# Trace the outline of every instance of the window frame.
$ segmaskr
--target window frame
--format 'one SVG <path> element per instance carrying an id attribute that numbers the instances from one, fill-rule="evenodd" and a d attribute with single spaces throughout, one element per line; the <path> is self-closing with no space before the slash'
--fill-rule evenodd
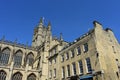
<path id="1" fill-rule="evenodd" d="M 72 74 L 75 76 L 77 73 L 76 67 L 76 63 L 74 61 L 72 64 Z"/>
<path id="2" fill-rule="evenodd" d="M 11 50 L 8 48 L 4 48 L 0 54 L 0 64 L 3 65 L 7 65 L 9 63 L 10 53 Z"/>
<path id="3" fill-rule="evenodd" d="M 81 47 L 79 46 L 77 46 L 77 55 L 81 55 Z"/>
<path id="4" fill-rule="evenodd" d="M 89 57 L 88 57 L 84 60 L 86 60 L 86 65 L 87 71 L 88 73 L 92 73 L 92 69 L 91 62 Z"/>
<path id="5" fill-rule="evenodd" d="M 62 54 L 61 57 L 61 62 L 64 62 L 64 54 Z"/>
<path id="6" fill-rule="evenodd" d="M 27 58 L 27 60 L 29 63 L 28 62 L 29 66 L 33 66 L 32 65 L 34 61 L 34 57 L 33 53 L 28 53 Z"/>
<path id="7" fill-rule="evenodd" d="M 88 52 L 89 48 L 88 47 L 88 43 L 84 43 L 86 44 L 83 44 L 83 49 L 84 47 L 83 51 L 84 49 L 84 53 Z"/>
<path id="8" fill-rule="evenodd" d="M 71 51 L 71 58 L 74 58 L 75 56 L 75 52 L 73 48 Z"/>
<path id="9" fill-rule="evenodd" d="M 62 79 L 66 78 L 65 77 L 65 68 L 66 67 L 62 66 Z"/>
<path id="10" fill-rule="evenodd" d="M 5 80 L 6 80 L 7 74 L 4 70 L 0 70 L 0 79 Z"/>
<path id="11" fill-rule="evenodd" d="M 15 73 L 12 77 L 12 80 L 17 80 L 22 80 L 23 76 L 20 72 Z M 20 78 L 18 79 L 18 76 L 20 76 Z M 17 76 L 17 77 L 16 78 L 16 76 Z M 16 79 L 14 79 L 14 78 L 15 78 Z"/>
<path id="12" fill-rule="evenodd" d="M 23 52 L 19 50 L 19 51 L 16 52 L 14 56 L 14 67 L 19 68 L 21 67 L 22 63 L 23 56 Z"/>
<path id="13" fill-rule="evenodd" d="M 70 59 L 69 58 L 69 52 L 67 52 L 66 55 L 66 60 Z"/>
<path id="14" fill-rule="evenodd" d="M 71 76 L 70 75 L 70 65 L 67 65 L 67 77 Z"/>
<path id="15" fill-rule="evenodd" d="M 36 75 L 32 73 L 27 77 L 27 80 L 36 80 Z"/>
<path id="16" fill-rule="evenodd" d="M 83 64 L 82 60 L 79 60 L 78 62 L 79 74 L 83 74 L 84 73 Z"/>

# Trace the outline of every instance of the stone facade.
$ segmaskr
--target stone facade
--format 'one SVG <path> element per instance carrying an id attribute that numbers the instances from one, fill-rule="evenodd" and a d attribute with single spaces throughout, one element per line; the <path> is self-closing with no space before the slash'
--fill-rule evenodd
<path id="1" fill-rule="evenodd" d="M 108 29 L 103 29 L 102 25 L 99 22 L 95 21 L 93 22 L 94 26 L 95 27 L 82 36 L 76 39 L 72 42 L 67 42 L 63 40 L 62 35 L 58 38 L 52 36 L 51 27 L 50 21 L 47 26 L 47 27 L 43 24 L 43 20 L 41 18 L 39 24 L 35 27 L 32 42 L 32 46 L 22 45 L 24 44 L 19 44 L 15 42 L 6 41 L 4 38 L 0 40 L 0 80 L 120 80 L 120 46 L 111 29 L 107 28 Z"/>

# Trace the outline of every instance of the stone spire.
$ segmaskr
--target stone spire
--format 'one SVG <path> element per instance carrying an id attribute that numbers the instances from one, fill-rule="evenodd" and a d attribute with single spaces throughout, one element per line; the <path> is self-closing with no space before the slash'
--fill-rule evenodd
<path id="1" fill-rule="evenodd" d="M 39 23 L 38 27 L 43 27 L 43 17 L 41 17 Z"/>
<path id="2" fill-rule="evenodd" d="M 48 25 L 48 30 L 51 30 L 51 22 L 49 20 Z"/>
<path id="3" fill-rule="evenodd" d="M 60 41 L 63 41 L 63 37 L 61 32 L 60 35 Z"/>

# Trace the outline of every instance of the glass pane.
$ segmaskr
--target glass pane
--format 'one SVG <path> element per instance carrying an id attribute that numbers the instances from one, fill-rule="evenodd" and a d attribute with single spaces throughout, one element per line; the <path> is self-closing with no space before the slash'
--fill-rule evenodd
<path id="1" fill-rule="evenodd" d="M 22 62 L 22 53 L 23 52 L 19 51 L 15 54 L 14 59 L 14 66 L 16 67 L 20 67 Z"/>
<path id="2" fill-rule="evenodd" d="M 22 80 L 22 74 L 21 73 L 17 73 L 13 75 L 12 80 Z"/>
<path id="3" fill-rule="evenodd" d="M 29 60 L 29 65 L 32 65 L 34 60 L 34 57 L 32 53 L 30 53 L 27 58 L 28 62 Z"/>
<path id="4" fill-rule="evenodd" d="M 3 50 L 1 54 L 0 52 L 0 65 L 7 65 L 9 60 L 10 54 L 10 50 L 11 49 L 7 48 Z"/>
<path id="5" fill-rule="evenodd" d="M 80 74 L 83 73 L 83 65 L 81 59 L 79 62 L 79 66 Z"/>
<path id="6" fill-rule="evenodd" d="M 86 60 L 88 72 L 92 72 L 91 64 L 90 59 L 91 58 L 86 58 Z"/>
<path id="7" fill-rule="evenodd" d="M 36 80 L 36 76 L 33 74 L 32 74 L 28 76 L 27 80 Z"/>
<path id="8" fill-rule="evenodd" d="M 0 71 L 0 80 L 6 80 L 6 72 L 2 71 Z"/>

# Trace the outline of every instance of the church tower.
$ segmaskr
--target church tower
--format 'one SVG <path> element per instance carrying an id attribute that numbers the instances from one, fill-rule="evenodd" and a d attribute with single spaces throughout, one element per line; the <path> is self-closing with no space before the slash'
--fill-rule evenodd
<path id="1" fill-rule="evenodd" d="M 32 47 L 37 48 L 38 52 L 38 57 L 37 55 L 36 61 L 38 61 L 39 67 L 38 65 L 39 72 L 40 78 L 39 76 L 40 80 L 46 80 L 48 77 L 48 57 L 50 48 L 50 44 L 52 41 L 51 25 L 50 21 L 46 27 L 43 22 L 43 18 L 41 18 L 39 24 L 35 27 L 34 32 L 32 43 Z"/>
<path id="2" fill-rule="evenodd" d="M 47 28 L 46 26 L 45 26 L 43 22 L 43 18 L 41 18 L 39 24 L 35 27 L 33 36 L 32 45 L 32 46 L 36 48 L 37 47 L 41 45 L 46 42 L 50 42 L 51 38 L 52 38 L 51 33 L 51 25 L 49 21 Z"/>

